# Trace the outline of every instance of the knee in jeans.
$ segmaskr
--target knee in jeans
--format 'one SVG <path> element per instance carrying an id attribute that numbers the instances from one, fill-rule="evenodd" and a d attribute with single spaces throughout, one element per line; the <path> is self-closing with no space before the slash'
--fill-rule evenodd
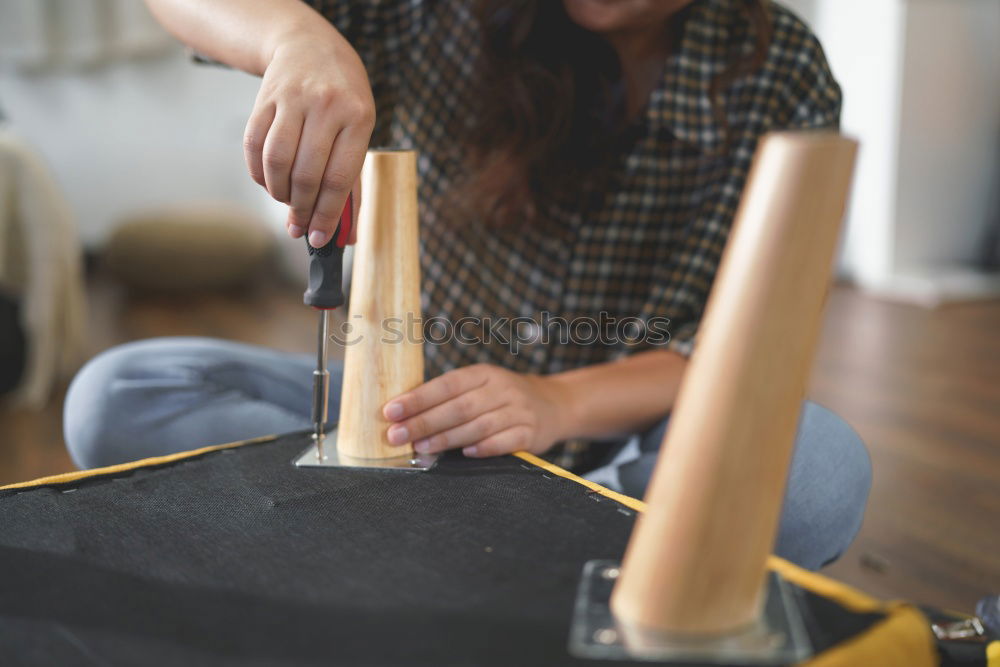
<path id="1" fill-rule="evenodd" d="M 861 526 L 872 481 L 871 463 L 866 446 L 854 430 L 840 417 L 817 404 L 808 404 L 804 412 L 799 436 L 804 448 L 797 456 L 802 456 L 801 464 L 793 468 L 777 549 L 779 554 L 810 569 L 816 569 L 837 559 L 850 545 Z"/>
<path id="2" fill-rule="evenodd" d="M 116 381 L 135 375 L 137 370 L 157 361 L 162 361 L 167 353 L 161 340 L 148 340 L 119 346 L 103 352 L 92 359 L 79 371 L 69 387 L 64 406 L 64 436 L 70 456 L 79 468 L 92 468 L 121 462 L 123 455 L 129 450 L 126 441 L 128 437 L 127 420 L 139 406 L 134 404 L 131 392 L 115 390 Z"/>
<path id="3" fill-rule="evenodd" d="M 847 543 L 852 540 L 859 527 L 865 510 L 872 481 L 871 460 L 866 446 L 856 432 L 842 418 L 826 410 L 830 421 L 836 421 L 828 427 L 832 435 L 829 440 L 830 457 L 837 463 L 832 469 L 833 505 L 839 506 L 845 517 L 844 523 L 851 528 Z"/>

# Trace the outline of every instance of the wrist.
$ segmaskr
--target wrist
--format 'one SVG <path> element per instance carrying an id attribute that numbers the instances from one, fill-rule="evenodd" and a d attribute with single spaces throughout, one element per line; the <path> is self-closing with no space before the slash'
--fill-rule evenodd
<path id="1" fill-rule="evenodd" d="M 346 42 L 337 30 L 323 16 L 317 15 L 293 19 L 282 25 L 272 32 L 269 38 L 262 42 L 260 58 L 261 68 L 261 74 L 266 70 L 268 66 L 283 54 L 297 48 L 308 48 L 318 55 L 324 49 L 335 49 L 340 41 Z"/>
<path id="2" fill-rule="evenodd" d="M 574 382 L 563 373 L 542 376 L 536 376 L 541 384 L 551 406 L 551 439 L 553 443 L 570 439 L 578 435 L 580 420 L 580 403 Z"/>

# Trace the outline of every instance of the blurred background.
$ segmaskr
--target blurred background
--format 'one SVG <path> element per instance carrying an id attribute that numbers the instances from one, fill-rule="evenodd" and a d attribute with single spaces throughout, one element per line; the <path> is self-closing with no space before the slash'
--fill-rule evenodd
<path id="1" fill-rule="evenodd" d="M 259 81 L 242 73 L 192 63 L 190 55 L 161 30 L 137 0 L 0 0 L 0 389 L 0 485 L 73 469 L 62 441 L 61 404 L 68 379 L 86 358 L 121 342 L 163 335 L 203 335 L 234 339 L 307 354 L 314 345 L 314 313 L 301 305 L 305 260 L 302 246 L 283 235 L 284 211 L 247 177 L 240 144 Z M 876 476 L 866 521 L 856 544 L 828 573 L 872 593 L 969 611 L 977 598 L 1000 589 L 1000 39 L 1000 3 L 995 0 L 786 0 L 820 37 L 845 96 L 843 131 L 861 139 L 862 150 L 810 396 L 847 418 L 870 446 Z"/>

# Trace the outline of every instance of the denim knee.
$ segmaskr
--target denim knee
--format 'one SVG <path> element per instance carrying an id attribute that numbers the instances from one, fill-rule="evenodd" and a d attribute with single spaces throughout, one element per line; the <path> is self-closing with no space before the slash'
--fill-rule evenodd
<path id="1" fill-rule="evenodd" d="M 130 370 L 139 365 L 160 347 L 152 341 L 140 341 L 119 346 L 103 352 L 92 359 L 78 372 L 71 383 L 64 404 L 64 438 L 71 457 L 79 468 L 90 468 L 111 464 L 115 458 L 111 453 L 122 450 L 122 445 L 113 441 L 119 430 L 113 427 L 116 421 L 124 418 L 128 413 L 128 406 L 122 403 L 126 396 L 110 391 L 117 379 L 130 376 Z"/>
<path id="2" fill-rule="evenodd" d="M 842 418 L 816 403 L 806 403 L 801 417 L 782 518 L 775 550 L 777 554 L 809 569 L 817 569 L 837 559 L 849 546 L 860 529 L 872 481 L 871 463 L 866 446 L 854 430 Z"/>
<path id="3" fill-rule="evenodd" d="M 100 466 L 177 452 L 185 449 L 304 429 L 309 425 L 310 379 L 315 364 L 312 358 L 229 341 L 192 337 L 169 337 L 130 343 L 102 353 L 86 365 L 72 382 L 66 401 L 64 425 L 66 443 L 73 460 L 82 467 Z M 339 391 L 330 391 L 331 416 L 338 413 Z M 332 386 L 340 388 L 339 369 L 335 363 L 331 363 Z"/>

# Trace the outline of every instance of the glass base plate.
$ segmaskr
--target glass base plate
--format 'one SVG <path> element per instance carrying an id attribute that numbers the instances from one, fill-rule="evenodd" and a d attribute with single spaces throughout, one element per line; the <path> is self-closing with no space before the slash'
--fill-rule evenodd
<path id="1" fill-rule="evenodd" d="M 804 625 L 795 590 L 774 572 L 768 573 L 766 599 L 761 616 L 753 626 L 730 634 L 709 637 L 668 634 L 635 627 L 618 620 L 613 616 L 610 606 L 611 593 L 620 571 L 617 561 L 593 560 L 585 565 L 576 600 L 569 641 L 570 653 L 580 658 L 614 660 L 631 660 L 669 662 L 677 661 L 707 665 L 740 664 L 763 665 L 785 665 L 801 661 L 812 655 L 812 647 Z"/>

